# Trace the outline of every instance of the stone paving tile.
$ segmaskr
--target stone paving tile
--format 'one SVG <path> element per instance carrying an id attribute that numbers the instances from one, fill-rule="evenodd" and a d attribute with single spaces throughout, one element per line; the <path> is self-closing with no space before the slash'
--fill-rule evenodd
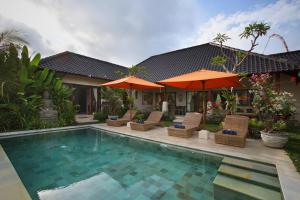
<path id="1" fill-rule="evenodd" d="M 210 134 L 210 139 L 208 140 L 199 139 L 196 134 L 191 138 L 186 139 L 184 138 L 170 137 L 167 133 L 167 129 L 158 127 L 154 129 L 150 130 L 146 132 L 132 131 L 127 127 L 109 127 L 104 124 L 91 125 L 93 127 L 136 137 L 143 138 L 155 141 L 178 145 L 181 146 L 205 151 L 224 155 L 228 155 L 236 157 L 264 162 L 276 165 L 277 170 L 283 194 L 286 200 L 298 200 L 299 195 L 300 181 L 300 174 L 296 170 L 292 162 L 284 150 L 280 149 L 275 149 L 269 148 L 264 146 L 261 141 L 257 140 L 247 139 L 246 146 L 245 148 L 240 148 L 217 144 L 215 144 L 213 134 Z M 168 193 L 164 197 L 168 196 L 171 197 Z M 205 171 L 205 173 L 209 174 L 209 171 Z M 174 199 L 178 198 L 173 196 Z"/>

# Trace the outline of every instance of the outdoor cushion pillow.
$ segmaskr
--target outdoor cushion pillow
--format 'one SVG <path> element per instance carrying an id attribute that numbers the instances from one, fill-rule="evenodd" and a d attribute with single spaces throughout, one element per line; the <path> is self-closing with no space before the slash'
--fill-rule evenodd
<path id="1" fill-rule="evenodd" d="M 175 128 L 184 129 L 186 127 L 184 125 L 180 124 L 175 124 L 174 126 Z"/>
<path id="2" fill-rule="evenodd" d="M 142 124 L 144 124 L 144 120 L 140 120 L 142 119 L 138 120 L 137 119 L 137 123 Z"/>
<path id="3" fill-rule="evenodd" d="M 223 130 L 223 134 L 232 135 L 237 135 L 237 131 L 231 130 Z"/>
<path id="4" fill-rule="evenodd" d="M 117 120 L 118 118 L 118 116 L 111 116 L 110 119 L 113 120 Z"/>

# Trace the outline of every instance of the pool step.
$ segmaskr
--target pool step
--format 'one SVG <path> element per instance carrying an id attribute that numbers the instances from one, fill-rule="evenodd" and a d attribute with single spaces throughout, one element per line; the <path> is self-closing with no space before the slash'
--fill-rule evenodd
<path id="1" fill-rule="evenodd" d="M 247 200 L 282 200 L 282 197 L 280 192 L 274 190 L 250 183 L 234 178 L 220 174 L 218 174 L 213 183 L 214 185 L 214 199 L 217 200 L 226 199 Z"/>
<path id="2" fill-rule="evenodd" d="M 230 165 L 226 165 L 222 164 L 218 169 L 218 173 L 224 175 L 241 180 L 242 181 L 255 184 L 264 187 L 275 190 L 280 192 L 280 184 L 278 178 L 276 177 L 265 174 L 250 170 L 236 167 Z"/>
<path id="3" fill-rule="evenodd" d="M 236 167 L 253 171 L 266 174 L 277 177 L 277 171 L 275 167 L 267 164 L 265 164 L 254 162 L 243 160 L 227 157 L 226 157 L 222 160 L 222 164 L 228 165 Z"/>

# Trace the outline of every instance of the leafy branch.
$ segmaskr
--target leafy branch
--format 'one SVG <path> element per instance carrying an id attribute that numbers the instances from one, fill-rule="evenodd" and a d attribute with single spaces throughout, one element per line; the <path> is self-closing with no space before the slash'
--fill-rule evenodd
<path id="1" fill-rule="evenodd" d="M 251 44 L 249 49 L 245 52 L 237 51 L 235 54 L 234 58 L 229 56 L 225 54 L 224 49 L 224 43 L 231 39 L 230 37 L 225 34 L 218 33 L 217 36 L 212 41 L 220 45 L 221 55 L 222 56 L 216 56 L 212 58 L 211 63 L 211 64 L 219 66 L 222 66 L 225 71 L 228 72 L 230 71 L 226 65 L 229 62 L 233 67 L 232 72 L 236 72 L 237 68 L 242 65 L 245 60 L 255 48 L 258 44 L 257 40 L 261 37 L 266 35 L 270 27 L 267 23 L 260 22 L 260 23 L 255 22 L 246 26 L 243 32 L 239 35 L 241 39 L 245 38 L 246 39 L 250 39 Z"/>
<path id="2" fill-rule="evenodd" d="M 114 72 L 120 77 L 133 76 L 137 76 L 135 75 L 140 74 L 145 75 L 146 73 L 146 68 L 143 66 L 139 66 L 133 65 L 129 68 L 128 69 L 128 73 L 123 73 L 125 72 L 118 70 Z"/>

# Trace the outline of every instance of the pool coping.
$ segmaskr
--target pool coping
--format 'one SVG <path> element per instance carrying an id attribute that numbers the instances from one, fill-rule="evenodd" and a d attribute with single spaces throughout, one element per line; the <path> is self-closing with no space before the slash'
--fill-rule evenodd
<path id="1" fill-rule="evenodd" d="M 12 164 L 1 145 L 0 143 L 0 181 L 1 179 L 0 186 L 0 199 L 19 200 L 31 200 L 31 198 L 28 192 Z"/>
<path id="2" fill-rule="evenodd" d="M 140 136 L 132 135 L 125 132 L 119 132 L 108 127 L 98 123 L 98 124 L 81 125 L 56 128 L 44 129 L 33 130 L 21 131 L 10 132 L 0 133 L 0 140 L 2 139 L 16 137 L 50 133 L 61 131 L 75 130 L 79 129 L 90 128 L 99 130 L 103 130 L 107 132 L 111 132 L 113 134 L 123 135 L 131 137 L 138 138 L 148 141 L 157 142 L 185 148 L 192 150 L 201 151 L 205 153 L 211 153 L 219 155 L 233 157 L 260 162 L 268 164 L 275 165 L 277 170 L 278 176 L 280 183 L 283 196 L 284 200 L 294 200 L 298 199 L 299 194 L 300 182 L 300 176 L 297 171 L 295 175 L 295 167 L 286 162 L 282 161 L 272 161 L 258 158 L 256 159 L 252 157 L 244 155 L 238 155 L 234 152 L 228 154 L 228 152 L 220 153 L 220 151 L 198 147 L 197 148 L 193 147 L 183 144 L 175 144 L 171 142 L 168 142 L 152 138 L 152 139 L 147 138 Z M 23 185 L 25 191 L 29 195 L 26 189 L 21 180 L 7 156 L 6 157 L 10 164 L 11 171 L 14 171 L 14 175 L 18 179 L 16 183 Z M 5 154 L 5 152 L 0 144 L 0 153 L 1 149 Z M 2 199 L 2 194 L 0 194 L 0 199 Z M 0 170 L 2 167 L 0 161 Z M 18 198 L 21 199 L 29 199 L 27 198 Z M 0 180 L 2 175 L 0 174 Z"/>

